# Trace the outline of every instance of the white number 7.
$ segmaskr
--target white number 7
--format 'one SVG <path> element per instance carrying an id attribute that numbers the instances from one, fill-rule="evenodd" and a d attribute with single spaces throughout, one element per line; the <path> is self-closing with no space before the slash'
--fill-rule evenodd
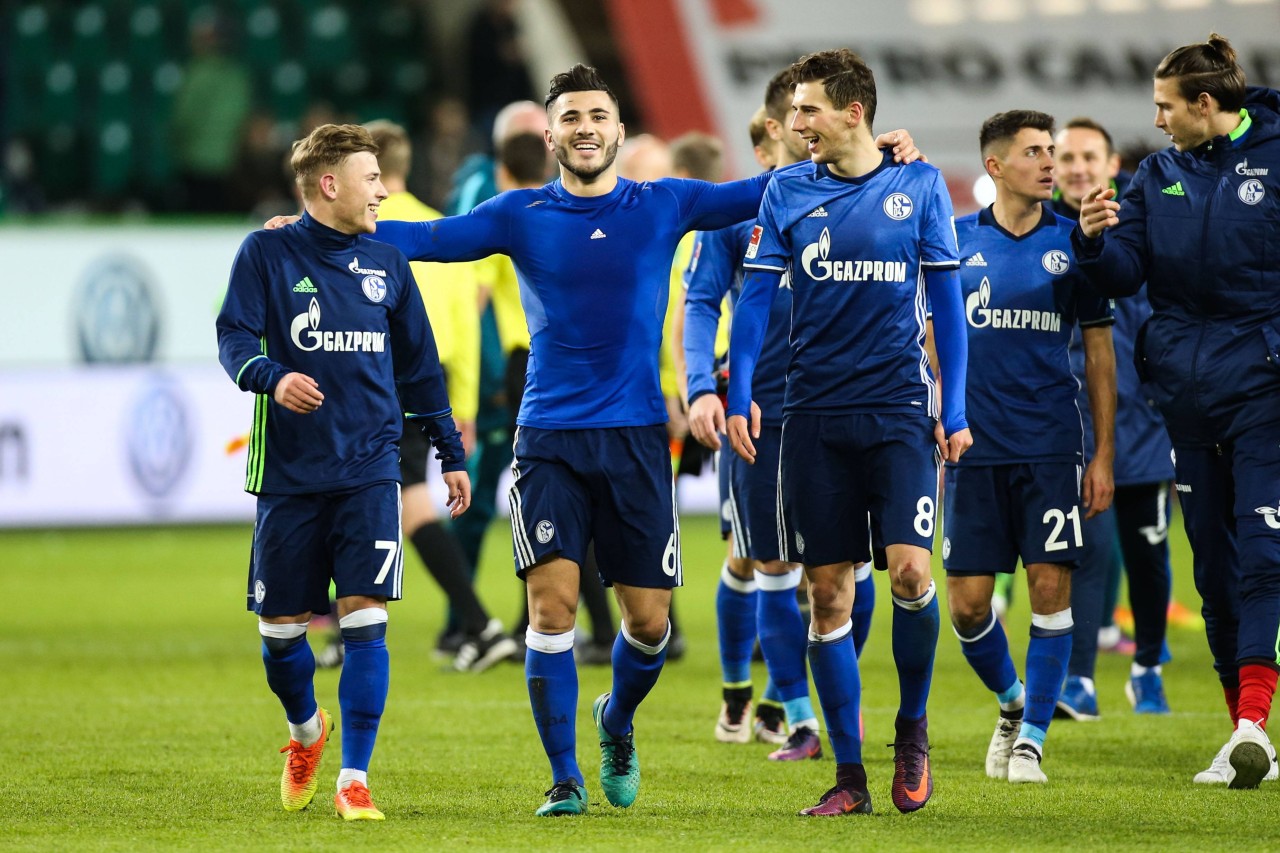
<path id="1" fill-rule="evenodd" d="M 387 554 L 381 569 L 375 579 L 375 584 L 382 584 L 391 568 L 395 562 L 399 547 L 399 543 L 394 540 L 375 540 L 375 548 L 379 550 L 386 550 Z"/>

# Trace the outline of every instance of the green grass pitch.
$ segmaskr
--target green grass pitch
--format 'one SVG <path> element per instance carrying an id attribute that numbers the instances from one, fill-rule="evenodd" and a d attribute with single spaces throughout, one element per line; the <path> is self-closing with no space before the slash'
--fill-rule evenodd
<path id="1" fill-rule="evenodd" d="M 765 746 L 716 744 L 711 735 L 720 699 L 713 601 L 723 549 L 712 518 L 688 518 L 684 525 L 685 587 L 677 594 L 690 654 L 669 667 L 635 721 L 644 782 L 638 803 L 625 812 L 604 804 L 596 776 L 598 754 L 589 717 L 590 701 L 608 686 L 607 667 L 582 670 L 578 720 L 579 754 L 593 805 L 584 818 L 549 820 L 532 817 L 550 780 L 527 704 L 522 669 L 508 663 L 480 676 L 446 673 L 430 651 L 441 620 L 442 599 L 413 556 L 406 563 L 405 600 L 391 607 L 392 689 L 369 781 L 386 823 L 346 825 L 335 817 L 329 798 L 340 761 L 336 743 L 324 762 L 317 801 L 304 813 L 283 813 L 278 802 L 279 748 L 288 740 L 282 714 L 264 681 L 253 618 L 243 610 L 249 527 L 0 532 L 0 572 L 6 599 L 0 630 L 0 805 L 0 849 L 63 850 L 213 849 L 274 850 L 402 849 L 623 850 L 788 850 L 830 848 L 916 850 L 1280 850 L 1280 785 L 1239 792 L 1191 784 L 1230 732 L 1202 631 L 1172 631 L 1173 663 L 1164 668 L 1172 716 L 1142 719 L 1131 713 L 1122 691 L 1129 661 L 1103 654 L 1097 671 L 1103 721 L 1090 724 L 1056 721 L 1045 754 L 1048 786 L 1012 786 L 985 778 L 982 759 L 996 716 L 995 703 L 966 665 L 944 617 L 930 707 L 936 793 L 926 810 L 899 816 L 890 802 L 892 724 L 898 688 L 890 652 L 888 585 L 880 576 L 875 624 L 862 663 L 867 744 L 864 752 L 876 814 L 815 821 L 794 816 L 832 784 L 832 759 L 784 766 L 768 763 Z M 496 524 L 487 542 L 481 590 L 494 612 L 509 622 L 523 589 L 513 577 L 504 525 Z M 1181 523 L 1174 521 L 1175 592 L 1182 602 L 1197 605 Z M 1029 622 L 1023 594 L 1011 620 L 1010 637 L 1020 672 Z M 318 673 L 320 702 L 337 713 L 336 672 Z"/>

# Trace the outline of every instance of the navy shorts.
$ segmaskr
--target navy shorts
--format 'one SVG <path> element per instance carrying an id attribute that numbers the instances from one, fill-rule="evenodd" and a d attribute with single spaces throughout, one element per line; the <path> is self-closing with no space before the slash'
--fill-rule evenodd
<path id="1" fill-rule="evenodd" d="M 247 607 L 261 616 L 286 616 L 309 612 L 322 614 L 329 613 L 329 588 L 332 579 L 338 598 L 356 595 L 398 600 L 402 594 L 402 553 L 400 483 L 383 481 L 345 491 L 300 495 L 259 495 L 248 579 Z"/>
<path id="2" fill-rule="evenodd" d="M 721 540 L 727 540 L 733 531 L 732 521 L 733 517 L 730 501 L 731 477 L 736 454 L 729 445 L 728 441 L 722 437 L 721 449 L 714 454 L 718 486 L 720 526 Z"/>
<path id="3" fill-rule="evenodd" d="M 762 426 L 760 438 L 753 440 L 757 453 L 755 465 L 749 464 L 733 453 L 730 503 L 733 519 L 735 556 L 766 562 L 780 559 L 778 514 L 779 510 L 778 465 L 782 433 L 782 427 Z"/>
<path id="4" fill-rule="evenodd" d="M 1014 573 L 1020 556 L 1024 564 L 1051 563 L 1074 568 L 1084 553 L 1082 530 L 1084 511 L 1080 498 L 1081 467 L 1073 462 L 1047 462 L 984 466 L 948 466 L 945 472 L 943 562 L 946 571 L 961 574 Z"/>
<path id="5" fill-rule="evenodd" d="M 593 542 L 602 582 L 649 588 L 670 588 L 682 585 L 679 532 L 670 449 L 665 425 L 558 431 L 519 426 L 514 440 L 513 484 L 509 492 L 516 571 L 521 578 L 530 567 L 557 554 L 582 566 L 589 544 Z"/>
<path id="6" fill-rule="evenodd" d="M 812 566 L 846 562 L 867 562 L 872 559 L 867 514 L 885 545 L 908 544 L 932 550 L 936 511 L 939 457 L 934 434 L 934 420 L 926 415 L 860 413 L 839 415 L 791 414 L 785 419 L 780 450 L 781 521 L 780 540 L 785 549 L 780 559 Z"/>

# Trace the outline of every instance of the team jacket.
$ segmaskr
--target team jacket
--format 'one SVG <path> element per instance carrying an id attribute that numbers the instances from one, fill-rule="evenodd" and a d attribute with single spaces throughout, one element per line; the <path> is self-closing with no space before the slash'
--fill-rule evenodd
<path id="1" fill-rule="evenodd" d="M 233 264 L 228 291 L 217 321 L 220 364 L 241 389 L 257 394 L 248 456 L 246 490 L 253 493 L 302 494 L 348 489 L 378 481 L 399 481 L 399 441 L 405 416 L 416 420 L 435 446 L 445 472 L 464 468 L 462 444 L 453 422 L 434 339 L 421 298 L 404 256 L 386 244 L 334 231 L 306 215 L 297 223 L 272 231 L 257 231 L 246 237 Z M 296 415 L 271 398 L 282 376 L 295 371 L 313 377 L 325 399 L 311 414 Z"/>
<path id="2" fill-rule="evenodd" d="M 1213 445 L 1256 425 L 1280 421 L 1280 92 L 1251 89 L 1240 127 L 1229 136 L 1218 137 L 1191 151 L 1164 150 L 1144 159 L 1122 199 L 1118 224 L 1094 240 L 1086 240 L 1077 226 L 1072 237 L 1081 268 L 1108 296 L 1132 296 L 1145 280 L 1153 315 L 1138 335 L 1135 358 L 1144 381 L 1164 415 L 1174 444 Z"/>

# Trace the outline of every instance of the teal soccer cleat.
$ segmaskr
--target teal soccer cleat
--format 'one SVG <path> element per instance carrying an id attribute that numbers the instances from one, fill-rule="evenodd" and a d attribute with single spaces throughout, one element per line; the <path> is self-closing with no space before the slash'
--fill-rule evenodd
<path id="1" fill-rule="evenodd" d="M 618 738 L 607 732 L 603 720 L 603 713 L 610 697 L 608 692 L 598 697 L 593 704 L 592 714 L 597 727 L 601 752 L 600 783 L 607 799 L 612 805 L 623 808 L 631 806 L 637 797 L 640 783 L 640 767 L 633 740 L 634 731 Z"/>

